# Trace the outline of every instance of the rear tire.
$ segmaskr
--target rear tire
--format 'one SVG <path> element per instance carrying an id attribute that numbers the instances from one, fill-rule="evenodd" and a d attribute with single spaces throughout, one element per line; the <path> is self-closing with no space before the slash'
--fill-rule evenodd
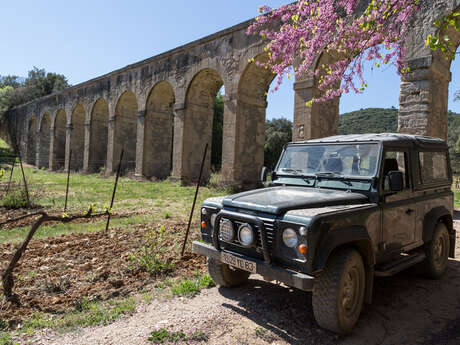
<path id="1" fill-rule="evenodd" d="M 312 302 L 314 315 L 317 322 L 321 327 L 332 331 L 339 334 L 345 334 L 351 332 L 358 320 L 361 312 L 364 299 L 366 279 L 363 261 L 359 252 L 353 249 L 344 249 L 334 254 L 330 257 L 324 270 L 317 278 L 314 285 Z"/>
<path id="2" fill-rule="evenodd" d="M 250 272 L 245 271 L 235 268 L 229 266 L 229 265 L 219 262 L 212 258 L 207 258 L 207 262 L 208 270 L 209 274 L 216 284 L 220 286 L 227 287 L 234 287 L 246 283 L 249 277 Z"/>
<path id="3" fill-rule="evenodd" d="M 426 256 L 425 260 L 423 261 L 424 275 L 432 279 L 439 279 L 444 273 L 447 267 L 448 258 L 450 249 L 450 240 L 448 231 L 446 225 L 443 223 L 438 223 L 434 232 L 433 236 L 432 241 L 426 244 L 424 249 Z"/>

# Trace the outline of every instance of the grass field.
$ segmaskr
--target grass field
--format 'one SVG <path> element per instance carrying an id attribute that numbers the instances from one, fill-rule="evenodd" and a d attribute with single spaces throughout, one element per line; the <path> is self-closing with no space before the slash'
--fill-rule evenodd
<path id="1" fill-rule="evenodd" d="M 187 221 L 193 200 L 195 187 L 185 187 L 177 183 L 167 180 L 159 182 L 143 182 L 121 177 L 118 184 L 113 211 L 115 216 L 111 224 L 115 227 L 134 227 L 140 224 L 157 224 L 163 220 L 171 219 L 181 223 Z M 67 214 L 80 213 L 88 209 L 89 205 L 94 205 L 96 212 L 103 212 L 110 204 L 115 178 L 111 177 L 107 178 L 97 174 L 87 175 L 71 174 L 70 179 Z M 32 198 L 32 202 L 54 213 L 62 213 L 64 208 L 67 174 L 51 172 L 30 167 L 25 167 L 25 173 Z M 54 236 L 62 234 L 99 231 L 105 227 L 105 218 L 97 219 L 83 227 L 79 223 L 59 224 L 52 224 L 39 228 L 36 238 Z M 0 242 L 8 242 L 22 240 L 30 227 L 19 227 L 6 231 L 0 232 Z M 195 215 L 195 221 L 199 220 L 199 205 L 208 197 L 226 194 L 225 190 L 219 190 L 206 187 L 202 187 L 198 197 Z M 13 179 L 17 184 L 17 188 L 21 188 L 22 179 L 19 168 L 14 170 Z M 6 180 L 8 173 L 2 178 Z"/>
<path id="2" fill-rule="evenodd" d="M 0 138 L 0 149 L 4 149 L 8 148 L 8 146 L 4 140 Z"/>

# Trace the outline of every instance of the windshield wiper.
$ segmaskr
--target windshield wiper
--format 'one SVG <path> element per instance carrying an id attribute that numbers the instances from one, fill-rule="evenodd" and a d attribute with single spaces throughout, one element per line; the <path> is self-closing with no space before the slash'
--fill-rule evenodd
<path id="1" fill-rule="evenodd" d="M 341 178 L 345 177 L 341 174 L 333 172 L 322 172 L 314 174 L 318 177 L 335 177 Z"/>
<path id="2" fill-rule="evenodd" d="M 324 177 L 325 178 L 332 178 L 341 182 L 349 186 L 352 186 L 352 182 L 349 181 L 345 179 L 344 175 L 338 173 L 332 172 L 323 172 L 315 174 L 318 179 L 318 177 L 320 178 Z"/>
<path id="3" fill-rule="evenodd" d="M 293 173 L 302 173 L 304 172 L 300 169 L 284 168 L 281 169 L 282 172 Z"/>

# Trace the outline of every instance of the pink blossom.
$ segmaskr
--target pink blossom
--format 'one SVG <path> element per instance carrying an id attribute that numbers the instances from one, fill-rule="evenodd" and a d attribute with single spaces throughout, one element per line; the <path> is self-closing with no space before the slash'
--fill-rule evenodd
<path id="1" fill-rule="evenodd" d="M 300 60 L 300 65 L 295 68 L 296 76 L 316 77 L 318 81 L 318 86 L 323 95 L 313 100 L 315 102 L 326 101 L 350 91 L 361 92 L 367 85 L 363 77 L 364 63 L 377 65 L 390 63 L 395 65 L 401 74 L 404 70 L 404 40 L 409 24 L 409 19 L 418 9 L 417 0 L 375 0 L 370 2 L 366 10 L 361 13 L 357 12 L 358 0 L 307 0 L 284 5 L 277 9 L 272 9 L 265 5 L 260 8 L 262 14 L 248 29 L 248 34 L 259 34 L 270 42 L 266 46 L 269 56 L 266 66 L 278 75 L 276 90 L 281 83 L 284 77 L 292 68 L 294 62 Z M 318 56 L 327 51 L 334 57 L 333 63 L 313 66 Z M 277 22 L 280 29 L 274 29 Z"/>

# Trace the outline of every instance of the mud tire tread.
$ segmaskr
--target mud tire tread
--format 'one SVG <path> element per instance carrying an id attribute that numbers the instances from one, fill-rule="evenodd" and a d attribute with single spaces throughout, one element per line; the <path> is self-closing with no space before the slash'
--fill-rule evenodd
<path id="1" fill-rule="evenodd" d="M 443 223 L 438 223 L 435 229 L 433 236 L 432 241 L 425 244 L 424 249 L 426 256 L 425 260 L 422 262 L 423 272 L 424 276 L 431 279 L 439 279 L 444 273 L 446 269 L 446 265 L 442 270 L 437 270 L 433 262 L 433 252 L 434 248 L 433 246 L 435 239 L 439 236 L 445 236 L 446 242 L 447 245 L 450 246 L 450 242 L 449 233 L 445 224 Z M 448 260 L 449 251 L 449 247 L 446 249 L 446 253 L 447 257 L 446 260 Z"/>
<path id="2" fill-rule="evenodd" d="M 314 316 L 319 326 L 339 334 L 346 334 L 350 332 L 354 326 L 346 328 L 340 325 L 340 322 L 338 317 L 337 296 L 343 271 L 349 260 L 356 255 L 362 260 L 361 255 L 355 250 L 351 248 L 347 248 L 336 253 L 330 258 L 324 270 L 321 274 L 315 281 L 312 300 Z"/>

